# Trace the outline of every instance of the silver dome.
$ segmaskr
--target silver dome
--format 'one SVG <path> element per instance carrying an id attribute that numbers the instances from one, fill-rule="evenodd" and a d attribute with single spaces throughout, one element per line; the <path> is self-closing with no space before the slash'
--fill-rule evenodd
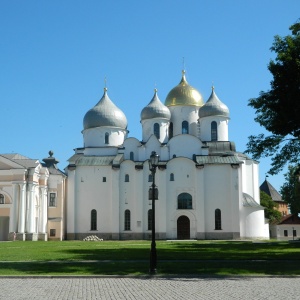
<path id="1" fill-rule="evenodd" d="M 211 116 L 220 116 L 229 117 L 229 110 L 227 106 L 219 100 L 219 99 L 214 91 L 214 87 L 212 90 L 212 92 L 208 100 L 199 110 L 199 117 L 201 118 Z"/>
<path id="2" fill-rule="evenodd" d="M 84 129 L 99 127 L 103 126 L 114 127 L 125 129 L 127 128 L 127 120 L 125 115 L 110 99 L 107 94 L 107 90 L 105 87 L 103 96 L 97 104 L 85 114 L 83 121 L 83 125 Z"/>
<path id="3" fill-rule="evenodd" d="M 156 118 L 159 118 L 166 119 L 170 120 L 171 116 L 170 109 L 169 111 L 168 107 L 163 104 L 160 100 L 157 95 L 157 91 L 155 88 L 155 93 L 152 99 L 146 107 L 144 107 L 141 113 L 141 120 Z"/>

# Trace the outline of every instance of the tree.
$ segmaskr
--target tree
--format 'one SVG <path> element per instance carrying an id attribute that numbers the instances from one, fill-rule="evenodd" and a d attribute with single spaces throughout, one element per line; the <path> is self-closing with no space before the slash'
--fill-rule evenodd
<path id="1" fill-rule="evenodd" d="M 270 196 L 264 192 L 262 191 L 260 191 L 260 205 L 264 207 L 265 209 L 265 217 L 270 220 L 269 221 L 270 224 L 277 221 L 278 222 L 280 221 L 282 217 L 281 213 L 278 210 L 274 209 L 278 207 L 278 204 L 274 202 Z"/>
<path id="2" fill-rule="evenodd" d="M 288 172 L 284 175 L 285 179 L 285 183 L 283 185 L 280 190 L 280 192 L 284 201 L 288 203 L 289 205 L 290 210 L 292 214 L 299 214 L 300 212 L 300 191 L 299 172 L 299 166 L 289 166 L 288 168 Z"/>
<path id="3" fill-rule="evenodd" d="M 289 28 L 293 34 L 283 37 L 275 36 L 273 44 L 270 50 L 277 54 L 275 61 L 271 60 L 267 67 L 272 74 L 274 79 L 270 82 L 271 88 L 268 92 L 261 91 L 258 98 L 253 98 L 249 100 L 249 106 L 253 107 L 256 111 L 255 121 L 271 133 L 269 135 L 259 134 L 257 136 L 251 135 L 247 144 L 247 153 L 251 153 L 254 159 L 258 159 L 262 157 L 272 157 L 271 169 L 268 172 L 273 175 L 281 171 L 287 163 L 299 164 L 300 144 L 300 20 Z"/>

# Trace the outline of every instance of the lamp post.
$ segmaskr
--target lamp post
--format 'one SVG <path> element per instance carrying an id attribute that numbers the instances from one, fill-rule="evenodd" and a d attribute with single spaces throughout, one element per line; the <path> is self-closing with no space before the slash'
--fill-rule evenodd
<path id="1" fill-rule="evenodd" d="M 152 151 L 149 161 L 149 168 L 151 172 L 152 176 L 152 238 L 150 254 L 150 267 L 149 272 L 150 274 L 154 274 L 156 273 L 157 259 L 156 247 L 155 236 L 155 175 L 159 160 L 159 155 L 154 151 Z"/>

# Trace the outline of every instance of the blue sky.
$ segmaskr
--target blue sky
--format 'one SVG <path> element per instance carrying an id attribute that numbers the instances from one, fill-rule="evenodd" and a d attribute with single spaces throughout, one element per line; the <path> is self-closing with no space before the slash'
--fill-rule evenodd
<path id="1" fill-rule="evenodd" d="M 41 160 L 48 156 L 48 151 L 53 150 L 62 170 L 67 164 L 67 159 L 74 154 L 73 149 L 83 146 L 82 123 L 85 113 L 96 104 L 103 94 L 105 77 L 110 98 L 127 115 L 129 135 L 141 139 L 140 111 L 151 101 L 155 86 L 162 103 L 170 90 L 179 83 L 184 62 L 188 82 L 202 93 L 205 100 L 209 97 L 213 83 L 218 97 L 230 108 L 229 138 L 236 143 L 237 151 L 245 151 L 249 135 L 264 132 L 254 121 L 254 110 L 247 105 L 250 98 L 258 96 L 260 91 L 269 89 L 272 77 L 266 66 L 274 54 L 269 51 L 275 35 L 289 35 L 288 27 L 300 17 L 300 0 L 282 0 L 230 0 L 226 1 L 188 0 L 154 0 L 150 1 L 134 0 L 97 1 L 57 0 L 46 1 L 38 0 L 0 0 L 0 90 L 1 112 L 0 126 L 1 134 L 0 153 L 17 153 Z M 260 184 L 263 180 L 270 164 L 270 159 L 260 159 Z M 283 182 L 283 172 L 268 179 L 278 190 Z"/>

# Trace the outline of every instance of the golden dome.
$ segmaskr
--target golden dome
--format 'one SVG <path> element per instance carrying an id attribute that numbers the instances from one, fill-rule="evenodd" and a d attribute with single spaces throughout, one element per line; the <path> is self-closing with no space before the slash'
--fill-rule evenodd
<path id="1" fill-rule="evenodd" d="M 182 78 L 179 84 L 170 91 L 167 96 L 165 101 L 165 105 L 168 106 L 184 105 L 191 106 L 203 106 L 204 104 L 203 98 L 199 91 L 193 87 L 189 85 L 185 77 L 185 72 L 183 69 L 182 74 Z"/>

